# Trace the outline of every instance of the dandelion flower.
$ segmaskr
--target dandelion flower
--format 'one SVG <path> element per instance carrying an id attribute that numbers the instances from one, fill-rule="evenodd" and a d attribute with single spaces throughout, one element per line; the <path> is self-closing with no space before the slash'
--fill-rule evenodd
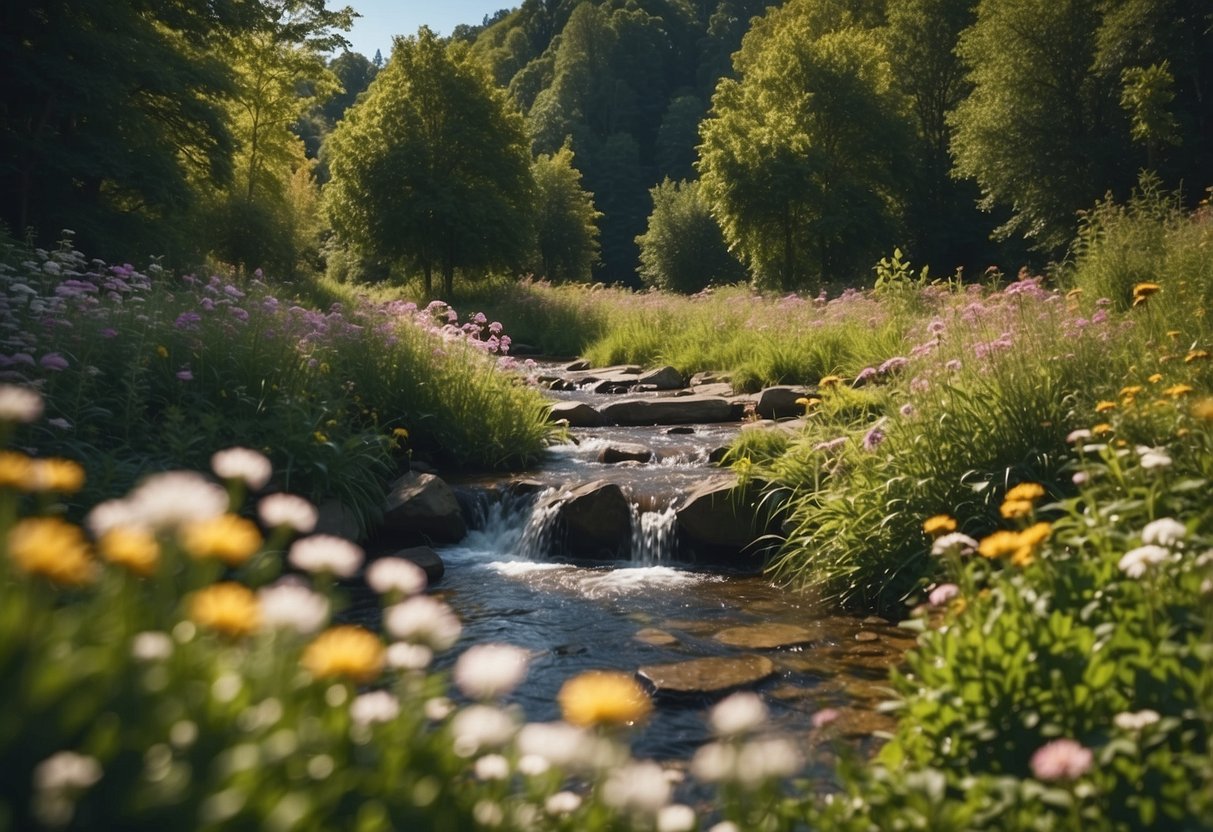
<path id="1" fill-rule="evenodd" d="M 922 527 L 924 532 L 932 537 L 936 537 L 957 531 L 957 524 L 955 519 L 948 515 L 935 515 L 924 521 Z"/>
<path id="2" fill-rule="evenodd" d="M 1030 515 L 1033 510 L 1033 503 L 1028 500 L 1004 500 L 1000 507 L 1000 513 L 1003 518 L 1010 519 L 1018 518 Z"/>
<path id="3" fill-rule="evenodd" d="M 572 724 L 582 726 L 607 725 L 629 725 L 642 720 L 651 712 L 652 704 L 649 697 L 632 676 L 624 673 L 605 671 L 589 671 L 572 678 L 564 683 L 557 697 L 564 719 Z"/>
<path id="4" fill-rule="evenodd" d="M 258 515 L 264 525 L 270 529 L 286 528 L 301 534 L 307 534 L 314 530 L 318 519 L 317 508 L 304 498 L 292 494 L 278 493 L 266 496 L 258 504 Z"/>
<path id="5" fill-rule="evenodd" d="M 1161 291 L 1161 285 L 1150 282 L 1137 283 L 1133 288 L 1133 294 L 1132 305 L 1137 306 L 1145 303 L 1149 297 Z"/>
<path id="6" fill-rule="evenodd" d="M 1166 388 L 1162 392 L 1167 396 L 1176 399 L 1192 392 L 1194 388 L 1187 384 L 1179 383 Z"/>
<path id="7" fill-rule="evenodd" d="M 11 451 L 0 451 L 0 487 L 26 491 L 32 490 L 32 485 L 35 466 L 34 460 L 23 454 Z"/>
<path id="8" fill-rule="evenodd" d="M 718 736 L 725 737 L 747 734 L 766 724 L 769 714 L 766 704 L 758 695 L 750 692 L 741 692 L 728 696 L 711 709 L 709 720 L 713 730 Z"/>
<path id="9" fill-rule="evenodd" d="M 982 539 L 978 547 L 979 554 L 988 559 L 995 559 L 1009 555 L 1016 551 L 1021 546 L 1019 533 L 1001 529 Z"/>
<path id="10" fill-rule="evenodd" d="M 188 607 L 189 618 L 197 624 L 230 637 L 237 637 L 249 635 L 256 631 L 260 623 L 260 611 L 255 594 L 242 584 L 231 582 L 222 582 L 204 588 L 189 596 Z"/>
<path id="11" fill-rule="evenodd" d="M 96 575 L 95 565 L 82 529 L 56 517 L 34 517 L 18 521 L 8 532 L 8 554 L 18 568 L 28 574 L 43 576 L 62 586 L 79 586 L 92 582 Z"/>
<path id="12" fill-rule="evenodd" d="M 1143 529 L 1141 536 L 1143 543 L 1172 547 L 1181 542 L 1187 535 L 1187 529 L 1185 525 L 1172 518 L 1161 518 L 1147 524 Z"/>
<path id="13" fill-rule="evenodd" d="M 831 375 L 827 375 L 819 379 L 818 384 L 819 387 L 824 389 L 834 387 L 840 385 L 844 380 L 841 376 L 832 374 Z"/>
<path id="14" fill-rule="evenodd" d="M 82 466 L 71 460 L 56 458 L 33 460 L 29 490 L 39 492 L 50 492 L 64 494 L 74 494 L 83 487 L 85 480 L 85 473 Z"/>
<path id="15" fill-rule="evenodd" d="M 1192 363 L 1201 360 L 1207 360 L 1210 358 L 1210 354 L 1208 350 L 1200 349 L 1193 349 L 1187 353 L 1184 359 L 1185 363 Z"/>
<path id="16" fill-rule="evenodd" d="M 1137 395 L 1142 392 L 1143 388 L 1141 385 L 1130 385 L 1122 388 L 1119 392 L 1122 397 L 1130 398 Z"/>
<path id="17" fill-rule="evenodd" d="M 1148 377 L 1147 381 L 1152 384 L 1160 383 L 1163 377 L 1161 373 L 1154 373 Z"/>
<path id="18" fill-rule="evenodd" d="M 1116 408 L 1116 402 L 1104 400 L 1102 400 L 1097 403 L 1095 409 L 1097 413 L 1101 413 L 1112 410 Z"/>
<path id="19" fill-rule="evenodd" d="M 231 567 L 241 566 L 261 547 L 262 539 L 257 526 L 249 520 L 232 514 L 225 514 L 214 518 L 184 525 L 181 532 L 181 542 L 190 555 L 198 559 L 216 559 Z"/>
<path id="20" fill-rule="evenodd" d="M 296 541 L 292 544 L 288 553 L 288 562 L 296 568 L 313 573 L 325 573 L 348 579 L 356 574 L 364 559 L 364 552 L 359 546 L 343 538 L 325 534 L 317 534 Z"/>
<path id="21" fill-rule="evenodd" d="M 526 675 L 529 656 L 526 650 L 507 644 L 479 644 L 468 649 L 457 660 L 453 670 L 453 680 L 463 694 L 474 699 L 487 700 L 506 695 L 516 687 Z"/>
<path id="22" fill-rule="evenodd" d="M 41 417 L 44 407 L 42 396 L 35 390 L 20 386 L 5 384 L 0 384 L 0 422 L 15 423 L 32 423 Z"/>
<path id="23" fill-rule="evenodd" d="M 122 567 L 139 576 L 148 577 L 155 573 L 160 561 L 160 546 L 154 535 L 147 529 L 136 526 L 117 526 L 105 532 L 98 541 L 98 549 L 101 555 L 106 561 Z"/>
<path id="24" fill-rule="evenodd" d="M 398 557 L 386 557 L 375 560 L 366 570 L 365 579 L 372 590 L 381 595 L 396 593 L 405 597 L 418 594 L 426 588 L 427 580 L 425 571 L 415 563 Z"/>
<path id="25" fill-rule="evenodd" d="M 301 665 L 316 678 L 345 678 L 360 684 L 369 683 L 379 676 L 385 664 L 385 650 L 378 637 L 364 628 L 351 625 L 343 625 L 326 630 L 308 645 L 301 658 Z"/>
<path id="26" fill-rule="evenodd" d="M 428 667 L 433 659 L 433 651 L 422 645 L 416 645 L 405 642 L 395 642 L 388 646 L 386 654 L 388 666 L 400 670 L 422 670 Z"/>
<path id="27" fill-rule="evenodd" d="M 387 608 L 384 615 L 384 628 L 395 638 L 415 644 L 422 644 L 437 652 L 448 649 L 457 642 L 463 627 L 448 605 L 430 596 L 416 596 L 404 602 Z"/>
<path id="28" fill-rule="evenodd" d="M 330 602 L 322 595 L 310 589 L 303 581 L 288 577 L 258 591 L 257 595 L 261 610 L 262 626 L 270 630 L 285 629 L 304 634 L 316 632 L 327 624 L 330 616 Z"/>
<path id="29" fill-rule="evenodd" d="M 1113 428 L 1111 424 L 1107 423 L 1101 423 L 1092 427 L 1091 430 L 1092 435 L 1097 436 L 1102 436 L 1113 432 Z"/>
<path id="30" fill-rule="evenodd" d="M 1192 415 L 1196 418 L 1205 421 L 1213 421 L 1213 398 L 1204 398 L 1197 402 L 1192 407 Z"/>
<path id="31" fill-rule="evenodd" d="M 1156 544 L 1147 544 L 1133 549 L 1126 553 L 1118 562 L 1118 567 L 1129 577 L 1135 579 L 1142 577 L 1151 567 L 1164 562 L 1170 557 L 1170 550 Z"/>
<path id="32" fill-rule="evenodd" d="M 1088 772 L 1093 762 L 1092 751 L 1074 740 L 1064 738 L 1051 741 L 1038 749 L 1031 757 L 1030 765 L 1035 778 L 1044 781 L 1066 781 L 1078 779 Z"/>
<path id="33" fill-rule="evenodd" d="M 1034 501 L 1039 499 L 1045 495 L 1045 491 L 1044 487 L 1037 483 L 1031 482 L 1025 482 L 1012 487 L 1006 494 L 1004 499 L 1008 501 Z"/>
<path id="34" fill-rule="evenodd" d="M 267 484 L 272 474 L 272 464 L 266 456 L 256 451 L 242 447 L 232 447 L 215 453 L 211 459 L 211 467 L 215 474 L 224 480 L 242 480 L 252 491 L 258 491 Z"/>

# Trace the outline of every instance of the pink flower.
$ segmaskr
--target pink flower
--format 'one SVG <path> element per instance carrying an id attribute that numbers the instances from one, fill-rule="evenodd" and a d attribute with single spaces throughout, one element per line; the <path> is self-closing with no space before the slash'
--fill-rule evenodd
<path id="1" fill-rule="evenodd" d="M 1076 741 L 1068 738 L 1062 738 L 1050 742 L 1039 748 L 1032 756 L 1030 763 L 1034 778 L 1040 780 L 1049 781 L 1078 779 L 1088 772 L 1093 762 L 1092 751 Z"/>
<path id="2" fill-rule="evenodd" d="M 184 368 L 176 373 L 176 378 L 181 381 L 192 381 L 194 377 L 191 371 L 187 368 Z"/>
<path id="3" fill-rule="evenodd" d="M 939 607 L 947 604 L 950 600 L 958 595 L 960 591 L 956 584 L 946 583 L 937 586 L 929 593 L 928 600 L 932 606 Z"/>
<path id="4" fill-rule="evenodd" d="M 833 722 L 839 717 L 840 713 L 837 709 L 831 708 L 825 708 L 815 713 L 811 719 L 811 724 L 813 728 L 820 729 Z"/>

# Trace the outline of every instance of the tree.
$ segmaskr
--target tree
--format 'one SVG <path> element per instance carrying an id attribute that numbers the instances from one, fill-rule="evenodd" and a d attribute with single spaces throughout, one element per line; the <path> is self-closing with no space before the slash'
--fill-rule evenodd
<path id="1" fill-rule="evenodd" d="M 433 269 L 441 269 L 445 295 L 451 295 L 455 270 L 518 266 L 525 257 L 530 239 L 533 188 L 527 138 L 521 116 L 510 108 L 505 92 L 492 86 L 463 43 L 447 46 L 427 27 L 413 37 L 396 39 L 390 61 L 330 136 L 328 154 L 332 177 L 323 194 L 335 231 L 359 252 L 420 269 L 424 277 L 426 294 L 432 296 Z"/>
<path id="2" fill-rule="evenodd" d="M 846 279 L 863 274 L 883 249 L 889 248 L 897 236 L 908 134 L 902 99 L 894 90 L 884 44 L 873 30 L 852 24 L 849 13 L 834 13 L 827 3 L 793 0 L 788 5 L 768 13 L 746 36 L 735 63 L 739 78 L 722 80 L 713 97 L 711 116 L 702 123 L 699 169 L 705 194 L 730 246 L 744 257 L 758 281 L 789 289 L 817 286 L 824 278 Z"/>
<path id="3" fill-rule="evenodd" d="M 712 284 L 732 283 L 744 279 L 745 273 L 741 263 L 729 252 L 720 229 L 703 196 L 698 182 L 674 182 L 668 179 L 650 190 L 653 206 L 646 232 L 636 240 L 640 250 L 640 276 L 645 285 L 677 292 L 694 293 Z"/>
<path id="4" fill-rule="evenodd" d="M 599 253 L 597 220 L 602 216 L 594 207 L 593 195 L 582 189 L 580 172 L 574 167 L 572 150 L 567 144 L 554 154 L 539 156 L 533 164 L 533 174 L 536 185 L 536 242 L 534 256 L 540 275 L 553 282 L 587 279 Z"/>

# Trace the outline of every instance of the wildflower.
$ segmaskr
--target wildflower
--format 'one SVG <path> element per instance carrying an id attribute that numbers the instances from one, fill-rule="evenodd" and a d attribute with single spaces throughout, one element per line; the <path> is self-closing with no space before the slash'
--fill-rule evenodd
<path id="1" fill-rule="evenodd" d="M 404 602 L 387 608 L 384 615 L 384 626 L 393 637 L 416 644 L 422 644 L 436 651 L 446 650 L 455 644 L 462 630 L 459 620 L 445 603 L 428 596 L 416 596 Z"/>
<path id="2" fill-rule="evenodd" d="M 1003 499 L 1012 501 L 1019 500 L 1034 501 L 1041 498 L 1045 495 L 1045 489 L 1040 484 L 1031 482 L 1025 482 L 1017 485 L 1010 489 Z"/>
<path id="3" fill-rule="evenodd" d="M 832 708 L 825 708 L 815 712 L 811 719 L 811 724 L 813 728 L 819 730 L 836 721 L 840 715 L 839 710 Z"/>
<path id="4" fill-rule="evenodd" d="M 726 820 L 716 824 L 709 829 L 708 832 L 741 832 L 740 828 L 735 823 Z"/>
<path id="5" fill-rule="evenodd" d="M 223 582 L 208 586 L 192 594 L 188 602 L 189 617 L 197 624 L 230 637 L 238 637 L 252 634 L 260 624 L 260 611 L 256 597 L 251 590 L 241 584 L 233 582 Z"/>
<path id="6" fill-rule="evenodd" d="M 1187 535 L 1187 529 L 1185 525 L 1172 518 L 1161 518 L 1147 524 L 1143 529 L 1141 536 L 1143 543 L 1170 546 L 1180 543 Z"/>
<path id="7" fill-rule="evenodd" d="M 1144 388 L 1140 385 L 1130 385 L 1121 388 L 1120 393 L 1121 397 L 1133 397 L 1139 394 Z"/>
<path id="8" fill-rule="evenodd" d="M 462 693 L 470 698 L 484 700 L 493 699 L 509 693 L 519 684 L 526 674 L 530 655 L 523 649 L 508 644 L 479 644 L 470 648 L 459 657 L 453 669 L 453 680 Z"/>
<path id="9" fill-rule="evenodd" d="M 30 490 L 34 467 L 34 461 L 29 457 L 20 453 L 9 451 L 0 451 L 0 486 L 20 490 Z"/>
<path id="10" fill-rule="evenodd" d="M 979 554 L 988 559 L 994 559 L 1012 554 L 1020 547 L 1020 535 L 1016 532 L 1003 530 L 997 531 L 982 539 L 978 547 Z"/>
<path id="11" fill-rule="evenodd" d="M 1089 771 L 1093 761 L 1092 751 L 1072 739 L 1061 738 L 1050 742 L 1041 747 L 1032 755 L 1030 763 L 1034 778 L 1045 781 L 1072 780 L 1080 778 Z"/>
<path id="12" fill-rule="evenodd" d="M 258 516 L 265 526 L 273 529 L 284 528 L 303 534 L 309 533 L 315 528 L 318 518 L 317 509 L 309 501 L 295 495 L 279 493 L 267 496 L 258 503 Z"/>
<path id="13" fill-rule="evenodd" d="M 1095 409 L 1097 413 L 1102 413 L 1116 408 L 1116 403 L 1112 401 L 1102 400 L 1097 403 Z"/>
<path id="14" fill-rule="evenodd" d="M 1163 394 L 1175 399 L 1193 392 L 1193 388 L 1187 384 L 1179 383 L 1163 389 Z"/>
<path id="15" fill-rule="evenodd" d="M 42 396 L 33 389 L 14 385 L 0 384 L 0 422 L 19 423 L 32 423 L 41 417 L 44 408 Z"/>
<path id="16" fill-rule="evenodd" d="M 484 781 L 498 781 L 508 779 L 510 772 L 510 768 L 508 760 L 500 754 L 489 754 L 477 759 L 473 767 L 473 771 L 477 779 Z"/>
<path id="17" fill-rule="evenodd" d="M 1070 432 L 1066 437 L 1066 442 L 1069 444 L 1076 444 L 1091 438 L 1092 434 L 1090 430 L 1082 429 L 1078 429 Z"/>
<path id="18" fill-rule="evenodd" d="M 301 664 L 316 679 L 335 677 L 346 678 L 358 684 L 369 683 L 379 676 L 385 663 L 385 651 L 378 637 L 367 630 L 354 625 L 343 625 L 327 629 L 308 645 L 301 658 Z"/>
<path id="19" fill-rule="evenodd" d="M 415 563 L 398 557 L 386 557 L 375 560 L 366 570 L 365 579 L 372 590 L 381 595 L 388 595 L 394 592 L 406 597 L 418 594 L 426 588 L 427 580 L 425 571 Z"/>
<path id="20" fill-rule="evenodd" d="M 882 374 L 887 374 L 899 371 L 909 364 L 909 359 L 901 356 L 895 356 L 888 359 L 878 367 L 878 372 Z"/>
<path id="21" fill-rule="evenodd" d="M 272 465 L 266 456 L 256 451 L 242 447 L 233 447 L 216 452 L 211 458 L 211 467 L 215 474 L 225 480 L 242 480 L 251 490 L 258 491 L 267 484 L 272 474 Z"/>
<path id="22" fill-rule="evenodd" d="M 962 362 L 958 359 L 951 359 L 945 363 L 944 367 L 947 371 L 952 373 L 959 372 L 962 368 Z"/>
<path id="23" fill-rule="evenodd" d="M 181 531 L 181 542 L 190 555 L 198 559 L 216 559 L 231 567 L 241 566 L 260 548 L 262 540 L 259 530 L 253 522 L 232 514 L 224 514 L 214 518 L 185 524 Z"/>
<path id="24" fill-rule="evenodd" d="M 540 755 L 551 764 L 566 769 L 572 768 L 595 767 L 595 763 L 613 762 L 613 746 L 581 728 L 562 722 L 527 724 L 519 731 L 516 746 L 522 755 Z"/>
<path id="25" fill-rule="evenodd" d="M 423 645 L 415 645 L 404 642 L 395 642 L 388 646 L 386 656 L 388 666 L 399 670 L 422 670 L 429 666 L 433 658 L 433 651 Z"/>
<path id="26" fill-rule="evenodd" d="M 623 673 L 604 671 L 588 671 L 566 681 L 561 688 L 557 697 L 564 719 L 572 724 L 582 726 L 607 725 L 630 725 L 647 717 L 653 707 L 649 697 L 631 676 Z"/>
<path id="27" fill-rule="evenodd" d="M 192 381 L 194 378 L 192 371 L 187 367 L 180 370 L 175 374 L 176 378 L 181 381 Z"/>
<path id="28" fill-rule="evenodd" d="M 641 813 L 654 814 L 668 803 L 672 790 L 660 766 L 654 762 L 644 761 L 629 764 L 612 770 L 602 788 L 602 799 L 604 803 L 616 809 Z"/>
<path id="29" fill-rule="evenodd" d="M 789 777 L 796 773 L 803 765 L 803 757 L 795 744 L 782 736 L 751 741 L 742 747 L 738 756 L 737 765 L 739 779 L 742 783 L 751 787 L 756 787 L 766 781 Z"/>
<path id="30" fill-rule="evenodd" d="M 1205 398 L 1192 405 L 1192 415 L 1196 418 L 1205 421 L 1213 421 L 1213 398 Z"/>
<path id="31" fill-rule="evenodd" d="M 147 577 L 155 573 L 160 561 L 160 547 L 154 535 L 145 528 L 137 526 L 117 526 L 105 532 L 99 539 L 98 548 L 102 557 L 109 562 L 127 569 L 136 575 Z"/>
<path id="32" fill-rule="evenodd" d="M 904 403 L 899 409 L 899 414 L 903 417 L 908 418 L 914 415 L 915 409 L 913 404 L 909 403 Z"/>
<path id="33" fill-rule="evenodd" d="M 137 634 L 133 637 L 131 645 L 131 654 L 135 659 L 146 662 L 163 661 L 171 656 L 173 649 L 173 641 L 171 636 L 165 632 L 155 631 L 145 631 Z"/>
<path id="34" fill-rule="evenodd" d="M 1111 424 L 1107 423 L 1101 423 L 1092 427 L 1091 430 L 1092 435 L 1097 436 L 1102 436 L 1113 432 L 1113 428 Z"/>
<path id="35" fill-rule="evenodd" d="M 795 400 L 795 404 L 802 407 L 807 411 L 820 404 L 821 402 L 820 398 L 810 397 L 800 397 Z"/>
<path id="36" fill-rule="evenodd" d="M 32 460 L 28 490 L 36 492 L 50 492 L 68 494 L 78 492 L 85 482 L 85 473 L 83 467 L 71 460 L 56 458 Z"/>
<path id="37" fill-rule="evenodd" d="M 262 626 L 267 629 L 287 629 L 303 634 L 314 633 L 328 623 L 330 612 L 330 602 L 322 595 L 313 591 L 299 579 L 287 577 L 257 591 L 257 595 L 261 611 Z"/>
<path id="38" fill-rule="evenodd" d="M 295 541 L 291 546 L 288 553 L 288 561 L 295 568 L 314 573 L 325 573 L 345 578 L 352 577 L 358 570 L 364 560 L 364 552 L 358 545 L 339 537 L 325 534 L 317 534 Z"/>
<path id="39" fill-rule="evenodd" d="M 1152 566 L 1165 562 L 1170 556 L 1169 550 L 1155 544 L 1149 544 L 1130 550 L 1118 561 L 1118 567 L 1129 577 L 1135 579 L 1142 577 Z"/>
<path id="40" fill-rule="evenodd" d="M 884 440 L 886 435 L 879 423 L 866 432 L 862 442 L 862 446 L 864 450 L 870 452 L 876 449 Z"/>
<path id="41" fill-rule="evenodd" d="M 714 732 L 719 736 L 726 737 L 747 734 L 762 726 L 768 719 L 768 710 L 762 699 L 756 694 L 748 692 L 734 693 L 717 704 L 710 713 L 710 723 Z"/>
<path id="42" fill-rule="evenodd" d="M 1015 519 L 1029 515 L 1033 510 L 1033 503 L 1028 500 L 1004 500 L 1000 507 L 1000 513 L 1003 518 L 1010 519 Z"/>
<path id="43" fill-rule="evenodd" d="M 161 345 L 157 345 L 155 349 L 156 354 L 161 358 L 164 359 L 168 358 L 169 354 L 168 350 L 165 346 Z"/>
<path id="44" fill-rule="evenodd" d="M 59 792 L 88 789 L 102 778 L 102 767 L 95 758 L 70 751 L 60 751 L 39 763 L 33 771 L 33 786 L 39 792 Z"/>
<path id="45" fill-rule="evenodd" d="M 840 385 L 843 381 L 842 376 L 831 374 L 820 378 L 818 382 L 819 388 L 826 389 Z"/>
<path id="46" fill-rule="evenodd" d="M 1161 291 L 1161 286 L 1155 283 L 1149 282 L 1137 283 L 1133 288 L 1133 296 L 1132 305 L 1135 307 L 1145 303 L 1149 297 Z"/>
<path id="47" fill-rule="evenodd" d="M 551 764 L 545 757 L 533 754 L 520 756 L 517 766 L 519 773 L 529 777 L 539 777 L 551 770 Z"/>
<path id="48" fill-rule="evenodd" d="M 467 758 L 473 756 L 483 749 L 493 749 L 503 747 L 514 735 L 517 728 L 516 724 L 509 714 L 498 708 L 486 705 L 472 705 L 458 712 L 451 723 L 453 737 L 453 749 L 458 756 Z"/>
<path id="49" fill-rule="evenodd" d="M 170 471 L 148 477 L 128 495 L 125 501 L 130 520 L 154 529 L 173 528 L 189 522 L 201 522 L 224 514 L 228 506 L 228 497 L 224 489 L 193 471 Z"/>
<path id="50" fill-rule="evenodd" d="M 690 832 L 696 828 L 696 817 L 694 811 L 689 806 L 681 804 L 675 804 L 662 807 L 658 812 L 656 823 L 657 832 Z"/>
<path id="51" fill-rule="evenodd" d="M 359 695 L 351 702 L 350 709 L 351 720 L 357 725 L 366 725 L 389 722 L 395 719 L 399 715 L 401 708 L 399 698 L 386 691 L 380 690 Z"/>
<path id="52" fill-rule="evenodd" d="M 1202 349 L 1193 349 L 1187 353 L 1184 359 L 1185 363 L 1192 363 L 1199 360 L 1207 360 L 1211 357 L 1209 351 Z"/>
<path id="53" fill-rule="evenodd" d="M 1148 377 L 1147 381 L 1152 384 L 1160 383 L 1163 377 L 1161 373 L 1154 373 Z"/>
<path id="54" fill-rule="evenodd" d="M 1141 446 L 1138 451 L 1142 468 L 1148 470 L 1162 469 L 1172 466 L 1172 460 L 1169 454 L 1163 448 L 1152 448 Z"/>
<path id="55" fill-rule="evenodd" d="M 392 430 L 392 436 L 397 439 L 402 440 L 407 440 L 409 437 L 409 432 L 406 428 L 398 427 Z"/>
<path id="56" fill-rule="evenodd" d="M 954 555 L 965 556 L 973 554 L 978 548 L 978 542 L 970 536 L 957 532 L 953 532 L 939 536 L 933 543 L 931 553 L 937 556 L 943 556 Z"/>
<path id="57" fill-rule="evenodd" d="M 957 527 L 956 521 L 948 515 L 935 515 L 924 521 L 922 528 L 925 533 L 934 537 L 938 537 L 944 534 L 954 532 Z"/>
<path id="58" fill-rule="evenodd" d="M 928 601 L 932 607 L 940 607 L 945 605 L 954 598 L 959 595 L 960 589 L 956 584 L 946 583 L 937 586 L 931 590 L 928 596 Z"/>
<path id="59" fill-rule="evenodd" d="M 56 372 L 64 370 L 70 366 L 68 360 L 58 353 L 49 353 L 42 356 L 38 364 L 45 369 Z"/>
<path id="60" fill-rule="evenodd" d="M 8 554 L 20 570 L 28 574 L 43 576 L 62 586 L 78 586 L 93 582 L 96 573 L 87 542 L 81 529 L 57 517 L 33 517 L 18 521 L 8 532 Z"/>
<path id="61" fill-rule="evenodd" d="M 1151 709 L 1145 709 L 1137 712 L 1122 712 L 1115 715 L 1113 719 L 1114 725 L 1122 730 L 1133 732 L 1141 730 L 1160 721 L 1160 713 Z"/>
<path id="62" fill-rule="evenodd" d="M 582 798 L 574 792 L 562 791 L 549 796 L 546 800 L 544 806 L 546 812 L 550 815 L 565 815 L 573 813 L 581 806 Z"/>

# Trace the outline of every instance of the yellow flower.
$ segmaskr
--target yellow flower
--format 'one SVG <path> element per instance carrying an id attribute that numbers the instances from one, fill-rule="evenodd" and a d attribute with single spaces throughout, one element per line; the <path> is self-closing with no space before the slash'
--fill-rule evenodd
<path id="1" fill-rule="evenodd" d="M 407 440 L 409 437 L 409 432 L 406 428 L 398 427 L 393 429 L 392 434 L 394 438 Z"/>
<path id="2" fill-rule="evenodd" d="M 949 603 L 949 609 L 954 615 L 958 616 L 964 612 L 967 608 L 967 600 L 962 596 L 957 595 Z"/>
<path id="3" fill-rule="evenodd" d="M 925 533 L 934 537 L 953 532 L 957 529 L 957 522 L 951 517 L 947 515 L 935 515 L 924 521 L 922 528 Z"/>
<path id="4" fill-rule="evenodd" d="M 1165 333 L 1167 337 L 1173 339 L 1178 339 L 1183 333 L 1179 330 L 1169 330 Z"/>
<path id="5" fill-rule="evenodd" d="M 238 566 L 246 562 L 261 546 L 262 538 L 256 525 L 251 521 L 232 514 L 225 514 L 211 519 L 187 524 L 182 530 L 181 541 L 186 550 L 194 557 L 200 559 L 217 559 L 230 566 Z"/>
<path id="6" fill-rule="evenodd" d="M 1164 389 L 1162 393 L 1173 398 L 1178 398 L 1192 392 L 1193 389 L 1190 385 L 1179 383 Z"/>
<path id="7" fill-rule="evenodd" d="M 241 584 L 233 582 L 223 582 L 206 587 L 189 596 L 188 615 L 197 624 L 230 637 L 239 637 L 252 634 L 259 627 L 261 616 L 256 596 L 250 589 Z"/>
<path id="8" fill-rule="evenodd" d="M 1207 421 L 1213 421 L 1213 398 L 1204 398 L 1194 404 L 1192 408 L 1192 413 L 1195 418 Z"/>
<path id="9" fill-rule="evenodd" d="M 156 570 L 159 563 L 160 553 L 159 545 L 154 535 L 144 528 L 133 527 L 115 527 L 106 532 L 98 542 L 99 551 L 103 558 L 111 563 L 125 568 L 138 575 L 146 577 L 151 576 Z"/>
<path id="10" fill-rule="evenodd" d="M 34 469 L 34 461 L 24 454 L 10 451 L 0 451 L 0 487 L 27 490 L 30 486 Z"/>
<path id="11" fill-rule="evenodd" d="M 650 698 L 632 676 L 622 672 L 600 671 L 589 671 L 567 680 L 560 689 L 557 698 L 565 721 L 578 726 L 589 727 L 599 725 L 629 725 L 644 719 L 653 710 Z"/>
<path id="12" fill-rule="evenodd" d="M 1000 513 L 1003 518 L 1012 519 L 1023 517 L 1031 514 L 1033 507 L 1032 501 L 1028 500 L 1004 500 L 1000 508 Z"/>
<path id="13" fill-rule="evenodd" d="M 1080 288 L 1073 288 L 1066 293 L 1066 298 L 1071 299 L 1075 299 L 1080 298 L 1084 291 Z"/>
<path id="14" fill-rule="evenodd" d="M 75 461 L 59 458 L 33 460 L 33 490 L 69 494 L 79 491 L 85 481 L 85 470 Z"/>
<path id="15" fill-rule="evenodd" d="M 1002 530 L 993 533 L 980 541 L 978 548 L 978 553 L 990 560 L 1009 555 L 1021 547 L 1020 536 L 1017 532 Z"/>
<path id="16" fill-rule="evenodd" d="M 1124 397 L 1132 397 L 1142 392 L 1143 388 L 1141 385 L 1128 385 L 1120 389 L 1120 395 Z"/>
<path id="17" fill-rule="evenodd" d="M 1043 521 L 1034 524 L 1021 532 L 1019 535 L 1021 545 L 1035 547 L 1048 538 L 1051 533 L 1051 524 Z"/>
<path id="18" fill-rule="evenodd" d="M 1035 559 L 1035 550 L 1031 547 L 1021 547 L 1011 554 L 1010 562 L 1016 567 L 1025 568 L 1033 563 Z"/>
<path id="19" fill-rule="evenodd" d="M 1210 358 L 1210 354 L 1207 350 L 1201 349 L 1193 349 L 1188 352 L 1184 359 L 1186 363 L 1191 363 L 1200 360 L 1207 360 Z"/>
<path id="20" fill-rule="evenodd" d="M 1161 286 L 1155 283 L 1147 282 L 1143 282 L 1135 285 L 1133 289 L 1133 307 L 1146 302 L 1148 297 L 1161 291 Z"/>
<path id="21" fill-rule="evenodd" d="M 92 582 L 97 574 L 83 530 L 57 517 L 35 517 L 21 520 L 13 526 L 8 535 L 8 554 L 22 572 L 46 577 L 55 583 L 67 586 L 79 586 Z"/>
<path id="22" fill-rule="evenodd" d="M 1091 431 L 1093 435 L 1098 436 L 1105 435 L 1113 431 L 1112 425 L 1108 423 L 1101 423 L 1092 427 Z"/>
<path id="23" fill-rule="evenodd" d="M 380 639 L 368 630 L 352 625 L 342 625 L 326 630 L 308 645 L 301 658 L 302 665 L 316 678 L 343 677 L 360 684 L 369 683 L 379 676 L 385 664 L 385 651 Z"/>
<path id="24" fill-rule="evenodd" d="M 1156 384 L 1160 382 L 1163 377 L 1161 373 L 1155 373 L 1148 377 L 1148 382 L 1152 384 Z"/>
<path id="25" fill-rule="evenodd" d="M 313 434 L 313 438 L 316 443 L 321 444 L 325 443 L 329 440 L 326 434 L 320 431 L 315 431 Z"/>
<path id="26" fill-rule="evenodd" d="M 157 345 L 156 352 L 159 357 L 163 359 L 168 358 L 169 354 L 168 350 L 165 346 L 161 345 Z"/>
<path id="27" fill-rule="evenodd" d="M 1045 495 L 1045 489 L 1040 484 L 1031 482 L 1025 482 L 1017 485 L 1010 489 L 1005 495 L 1004 500 L 1009 501 L 1034 501 L 1041 498 Z"/>
<path id="28" fill-rule="evenodd" d="M 1095 408 L 1096 412 L 1101 413 L 1115 409 L 1116 403 L 1112 401 L 1102 400 L 1097 403 Z"/>
<path id="29" fill-rule="evenodd" d="M 843 378 L 841 376 L 830 374 L 819 379 L 818 386 L 821 388 L 828 388 L 839 385 L 843 382 Z"/>

